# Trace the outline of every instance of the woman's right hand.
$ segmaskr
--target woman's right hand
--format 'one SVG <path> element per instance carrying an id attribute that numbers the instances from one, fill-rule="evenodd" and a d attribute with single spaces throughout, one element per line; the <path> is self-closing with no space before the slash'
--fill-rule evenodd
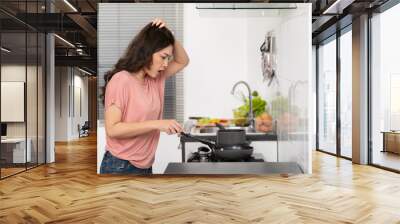
<path id="1" fill-rule="evenodd" d="M 159 28 L 166 27 L 166 22 L 163 20 L 159 18 L 155 18 L 152 22 L 152 26 L 154 25 Z"/>
<path id="2" fill-rule="evenodd" d="M 159 120 L 158 123 L 158 129 L 163 132 L 167 133 L 168 135 L 180 133 L 184 130 L 183 129 L 179 123 L 175 120 Z"/>

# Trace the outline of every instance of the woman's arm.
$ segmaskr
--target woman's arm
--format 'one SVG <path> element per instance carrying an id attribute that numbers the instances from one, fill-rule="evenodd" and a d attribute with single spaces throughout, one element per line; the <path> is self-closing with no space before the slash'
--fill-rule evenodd
<path id="1" fill-rule="evenodd" d="M 178 40 L 175 39 L 174 45 L 173 48 L 173 59 L 168 65 L 168 66 L 164 72 L 167 78 L 171 76 L 176 74 L 189 64 L 189 58 L 185 50 Z M 166 27 L 166 23 L 162 20 L 157 18 L 152 21 L 152 24 L 160 28 L 165 27 Z"/>
<path id="2" fill-rule="evenodd" d="M 174 134 L 182 132 L 182 128 L 180 124 L 174 120 L 152 120 L 140 122 L 130 122 L 132 123 L 125 122 L 121 122 L 122 114 L 121 110 L 115 105 L 111 105 L 105 112 L 105 124 L 106 134 L 108 137 L 121 139 L 125 138 L 129 138 L 144 134 L 156 130 L 164 132 L 168 134 Z"/>
<path id="3" fill-rule="evenodd" d="M 174 75 L 180 71 L 185 67 L 187 66 L 190 60 L 185 50 L 182 46 L 178 40 L 175 40 L 174 47 L 173 58 L 174 58 L 169 64 L 165 71 L 166 78 L 171 76 Z"/>

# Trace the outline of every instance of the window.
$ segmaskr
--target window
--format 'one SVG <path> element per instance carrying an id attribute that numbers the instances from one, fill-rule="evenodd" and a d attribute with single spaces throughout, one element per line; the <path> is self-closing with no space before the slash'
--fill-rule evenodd
<path id="1" fill-rule="evenodd" d="M 400 73 L 398 74 L 390 74 L 390 125 L 390 130 L 400 130 L 400 103 L 399 99 L 400 93 Z"/>
<path id="2" fill-rule="evenodd" d="M 318 149 L 324 151 L 332 153 L 336 153 L 336 40 L 334 39 L 324 44 L 319 46 L 318 51 L 318 62 L 319 67 L 318 72 Z"/>
<path id="3" fill-rule="evenodd" d="M 400 66 L 398 54 L 400 51 L 400 33 L 397 27 L 400 20 L 400 3 L 382 13 L 374 15 L 371 19 L 371 30 L 372 50 L 371 58 L 372 62 L 371 81 L 371 100 L 370 98 L 371 109 L 370 114 L 372 123 L 371 126 L 372 147 L 371 160 L 372 164 L 396 170 L 400 170 L 400 132 L 391 132 L 400 129 L 400 104 L 399 100 L 400 90 Z"/>
<path id="4" fill-rule="evenodd" d="M 352 156 L 352 97 L 352 36 L 351 27 L 348 28 L 351 29 L 340 36 L 340 123 L 340 136 L 341 134 L 340 143 L 340 155 L 346 157 L 351 158 Z"/>

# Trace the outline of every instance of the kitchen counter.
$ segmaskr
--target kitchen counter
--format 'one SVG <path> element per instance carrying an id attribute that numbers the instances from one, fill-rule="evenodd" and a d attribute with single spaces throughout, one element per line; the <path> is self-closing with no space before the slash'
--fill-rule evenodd
<path id="1" fill-rule="evenodd" d="M 173 175 L 176 174 L 216 174 L 257 174 L 303 174 L 302 170 L 297 163 L 291 162 L 213 162 L 193 162 L 191 163 L 169 163 L 164 173 Z"/>
<path id="2" fill-rule="evenodd" d="M 277 135 L 274 133 L 246 133 L 246 139 L 249 141 L 277 141 Z M 216 141 L 216 133 L 191 133 L 193 136 L 208 140 L 215 141 Z M 195 142 L 197 141 L 183 136 L 180 137 L 181 143 L 182 141 L 187 142 Z"/>

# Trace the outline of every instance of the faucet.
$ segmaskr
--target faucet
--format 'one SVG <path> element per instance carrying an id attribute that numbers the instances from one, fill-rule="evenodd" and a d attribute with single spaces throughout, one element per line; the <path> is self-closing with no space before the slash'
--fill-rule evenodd
<path id="1" fill-rule="evenodd" d="M 253 111 L 252 99 L 252 95 L 251 90 L 249 84 L 244 81 L 239 81 L 235 83 L 231 91 L 232 96 L 233 95 L 237 86 L 240 84 L 244 84 L 247 88 L 249 97 L 249 108 L 248 119 L 250 122 L 249 128 L 254 131 L 255 129 L 255 121 Z"/>

